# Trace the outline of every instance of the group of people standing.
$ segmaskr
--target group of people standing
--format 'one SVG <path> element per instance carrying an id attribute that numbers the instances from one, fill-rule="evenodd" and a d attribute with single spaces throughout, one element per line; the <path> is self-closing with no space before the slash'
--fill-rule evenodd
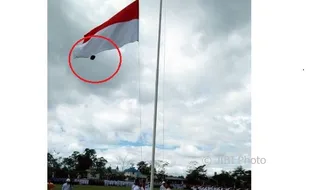
<path id="1" fill-rule="evenodd" d="M 211 186 L 205 185 L 201 185 L 203 186 L 193 186 L 192 185 L 191 190 L 250 190 L 246 188 L 247 189 L 241 188 L 237 188 L 229 187 L 231 188 L 221 187 Z"/>
<path id="2" fill-rule="evenodd" d="M 144 180 L 135 179 L 134 184 L 132 186 L 131 190 L 150 190 L 149 184 Z"/>
<path id="3" fill-rule="evenodd" d="M 161 187 L 160 185 L 160 190 L 171 190 L 172 188 L 171 184 L 168 182 L 163 181 Z"/>
<path id="4" fill-rule="evenodd" d="M 131 190 L 150 190 L 150 186 L 148 182 L 147 184 L 145 180 L 141 180 L 137 179 L 134 181 L 134 185 L 133 183 Z M 171 184 L 168 182 L 163 181 L 161 187 L 160 185 L 160 190 L 171 190 L 172 188 Z"/>
<path id="5" fill-rule="evenodd" d="M 133 184 L 131 190 L 150 190 L 150 184 L 143 180 L 136 179 Z M 72 190 L 72 184 L 70 179 L 68 178 L 64 184 L 62 186 L 62 190 Z M 160 190 L 172 190 L 172 185 L 168 182 L 163 181 L 161 187 L 160 185 Z M 56 187 L 55 186 L 50 180 L 48 183 L 48 190 L 52 190 Z"/>

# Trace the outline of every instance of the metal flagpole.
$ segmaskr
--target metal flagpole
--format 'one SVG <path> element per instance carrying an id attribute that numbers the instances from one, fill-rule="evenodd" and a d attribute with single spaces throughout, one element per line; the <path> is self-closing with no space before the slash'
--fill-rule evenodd
<path id="1" fill-rule="evenodd" d="M 155 160 L 155 156 L 156 138 L 156 132 L 157 118 L 157 114 L 158 96 L 159 76 L 159 70 L 160 52 L 161 33 L 161 29 L 162 11 L 162 0 L 160 0 L 159 20 L 158 36 L 157 57 L 157 59 L 156 75 L 155 84 L 155 91 L 154 108 L 154 112 L 153 131 L 153 135 L 152 154 L 151 173 L 150 190 L 153 190 L 154 188 L 154 184 Z"/>

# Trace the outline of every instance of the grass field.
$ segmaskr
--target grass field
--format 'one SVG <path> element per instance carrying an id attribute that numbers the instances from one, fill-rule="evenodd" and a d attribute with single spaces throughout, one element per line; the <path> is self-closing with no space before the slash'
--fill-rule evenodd
<path id="1" fill-rule="evenodd" d="M 75 190 L 131 190 L 131 187 L 112 187 L 100 186 L 96 186 L 80 185 L 76 185 L 72 188 Z M 61 186 L 63 185 L 55 185 L 57 186 L 53 189 L 56 190 L 61 190 Z M 154 188 L 156 189 L 154 190 L 160 190 L 158 189 Z"/>

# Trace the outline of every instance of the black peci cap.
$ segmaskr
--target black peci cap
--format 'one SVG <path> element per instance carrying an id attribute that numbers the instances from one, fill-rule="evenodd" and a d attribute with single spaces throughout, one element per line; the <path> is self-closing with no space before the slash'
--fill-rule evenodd
<path id="1" fill-rule="evenodd" d="M 95 55 L 91 55 L 90 59 L 93 60 L 97 57 Z"/>

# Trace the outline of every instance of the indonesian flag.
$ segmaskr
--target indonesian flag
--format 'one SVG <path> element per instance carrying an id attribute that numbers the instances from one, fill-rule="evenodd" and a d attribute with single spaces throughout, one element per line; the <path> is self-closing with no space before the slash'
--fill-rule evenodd
<path id="1" fill-rule="evenodd" d="M 120 48 L 129 43 L 135 42 L 139 40 L 139 0 L 136 0 L 130 4 L 107 21 L 93 29 L 91 31 L 84 35 L 84 37 L 90 36 L 97 35 L 103 36 L 111 39 Z M 108 41 L 104 39 L 93 37 L 94 38 L 85 39 L 81 45 L 76 46 L 73 53 L 74 58 L 88 58 L 93 56 L 103 51 L 115 49 L 115 47 Z"/>

